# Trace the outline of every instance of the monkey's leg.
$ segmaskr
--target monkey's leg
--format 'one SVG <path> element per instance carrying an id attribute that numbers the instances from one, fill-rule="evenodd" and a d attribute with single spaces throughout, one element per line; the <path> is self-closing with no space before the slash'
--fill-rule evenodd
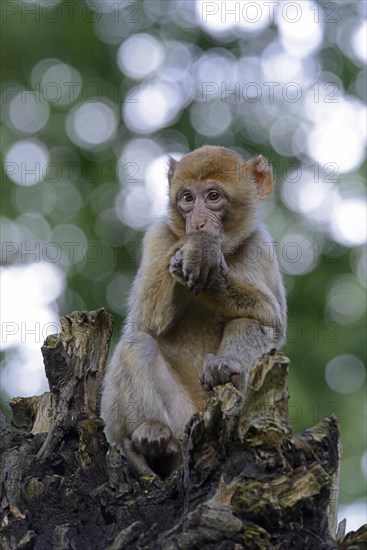
<path id="1" fill-rule="evenodd" d="M 245 395 L 246 393 L 250 372 L 253 365 L 260 356 L 270 350 L 273 346 L 273 331 L 270 327 L 266 327 L 251 319 L 236 319 L 227 323 L 217 355 L 208 354 L 205 359 L 204 366 L 200 374 L 200 381 L 206 391 L 211 390 L 214 386 L 231 382 Z"/>
<path id="2" fill-rule="evenodd" d="M 138 453 L 140 457 L 144 456 L 149 463 L 159 462 L 160 458 L 165 461 L 171 462 L 179 452 L 179 445 L 177 439 L 183 435 L 184 426 L 193 413 L 194 409 L 189 397 L 160 352 L 157 341 L 147 333 L 130 331 L 117 346 L 106 374 L 104 391 L 102 398 L 102 416 L 105 422 L 107 439 L 122 449 L 134 463 L 139 473 L 144 473 L 142 465 L 133 460 L 133 453 Z"/>

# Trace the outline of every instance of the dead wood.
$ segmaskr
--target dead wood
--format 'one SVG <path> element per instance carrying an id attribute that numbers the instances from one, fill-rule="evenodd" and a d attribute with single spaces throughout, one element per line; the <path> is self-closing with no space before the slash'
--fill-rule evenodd
<path id="1" fill-rule="evenodd" d="M 187 427 L 183 445 L 183 466 L 164 481 L 152 476 L 135 477 L 125 458 L 107 444 L 99 414 L 100 392 L 112 330 L 112 318 L 102 309 L 91 312 L 76 312 L 61 319 L 62 333 L 48 337 L 42 349 L 50 392 L 38 397 L 12 399 L 13 416 L 12 426 L 1 416 L 0 423 L 1 548 L 8 550 L 83 549 L 209 549 L 346 550 L 367 549 L 367 526 L 345 536 L 342 524 L 337 533 L 336 516 L 340 451 L 340 438 L 337 420 L 332 415 L 299 435 L 294 432 L 288 418 L 287 358 L 277 352 L 261 357 L 253 371 L 246 399 L 230 384 L 216 388 L 203 413 L 195 415 Z"/>

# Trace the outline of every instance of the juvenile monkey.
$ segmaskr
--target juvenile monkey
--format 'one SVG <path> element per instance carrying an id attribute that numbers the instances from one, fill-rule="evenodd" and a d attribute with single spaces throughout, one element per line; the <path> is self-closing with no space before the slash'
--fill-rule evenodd
<path id="1" fill-rule="evenodd" d="M 260 221 L 259 202 L 270 194 L 272 189 L 272 169 L 261 155 L 247 162 L 236 152 L 217 146 L 204 146 L 185 156 L 178 162 L 170 157 L 168 176 L 170 200 L 168 216 L 151 226 L 144 237 L 142 260 L 131 291 L 127 322 L 106 373 L 101 406 L 107 439 L 121 449 L 140 473 L 155 471 L 163 475 L 168 473 L 176 466 L 180 456 L 179 440 L 183 434 L 185 425 L 195 411 L 202 407 L 213 387 L 230 381 L 245 394 L 250 370 L 258 357 L 283 343 L 286 329 L 286 305 L 283 285 L 277 261 L 271 250 L 271 237 Z"/>

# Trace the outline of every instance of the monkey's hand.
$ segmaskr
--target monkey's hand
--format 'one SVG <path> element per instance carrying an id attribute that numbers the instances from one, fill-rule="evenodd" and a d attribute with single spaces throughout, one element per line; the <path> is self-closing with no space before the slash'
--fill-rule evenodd
<path id="1" fill-rule="evenodd" d="M 213 237 L 207 233 L 203 232 L 199 232 L 188 235 L 187 241 L 176 253 L 171 259 L 169 269 L 172 276 L 182 284 L 186 285 L 196 296 L 199 292 L 209 288 L 213 278 L 220 276 L 226 277 L 228 272 L 228 267 L 218 242 L 218 238 Z"/>
<path id="2" fill-rule="evenodd" d="M 216 356 L 212 354 L 207 354 L 204 362 L 204 366 L 199 376 L 199 380 L 202 385 L 204 390 L 211 391 L 215 385 L 223 385 L 230 382 L 238 389 L 243 389 L 244 382 L 243 369 L 238 361 L 224 356 Z"/>
<path id="3" fill-rule="evenodd" d="M 171 259 L 170 261 L 169 268 L 169 272 L 173 277 L 173 278 L 179 282 L 184 285 L 186 285 L 186 281 L 185 277 L 183 273 L 183 255 L 182 248 L 180 248 Z"/>

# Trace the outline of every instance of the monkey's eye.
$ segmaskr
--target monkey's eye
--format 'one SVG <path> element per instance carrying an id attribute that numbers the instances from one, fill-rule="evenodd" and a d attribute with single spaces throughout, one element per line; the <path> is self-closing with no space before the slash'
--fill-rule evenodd
<path id="1" fill-rule="evenodd" d="M 182 199 L 186 202 L 191 202 L 195 199 L 194 198 L 191 192 L 185 192 L 182 197 Z"/>
<path id="2" fill-rule="evenodd" d="M 208 194 L 208 197 L 210 201 L 216 201 L 220 198 L 220 194 L 216 191 L 215 190 L 211 190 Z"/>

